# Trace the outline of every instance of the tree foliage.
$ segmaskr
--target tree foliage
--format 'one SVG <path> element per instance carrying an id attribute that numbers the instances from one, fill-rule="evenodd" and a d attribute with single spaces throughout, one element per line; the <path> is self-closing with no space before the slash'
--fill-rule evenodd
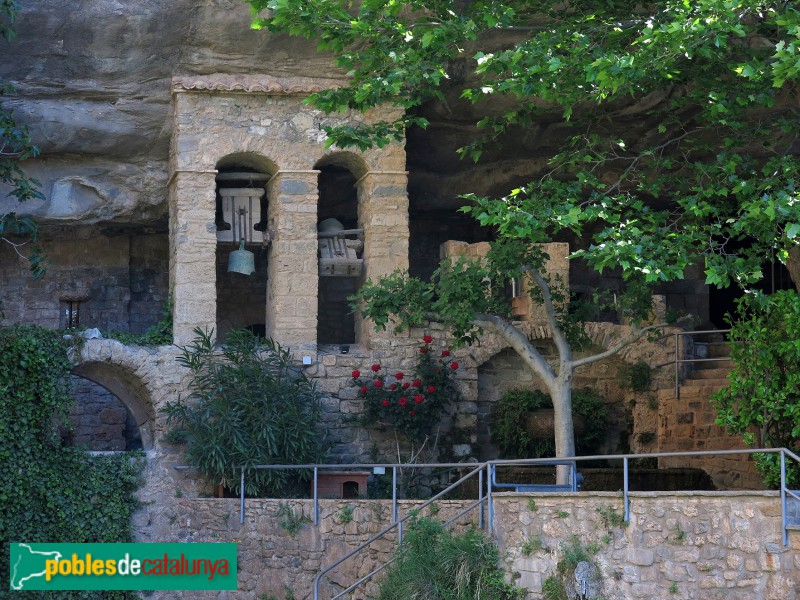
<path id="1" fill-rule="evenodd" d="M 652 282 L 683 278 L 686 268 L 702 256 L 708 284 L 751 283 L 761 277 L 761 264 L 777 257 L 785 262 L 797 245 L 800 222 L 796 197 L 800 122 L 796 108 L 800 39 L 800 12 L 790 3 L 747 0 L 671 0 L 647 3 L 618 0 L 556 3 L 533 0 L 435 0 L 365 0 L 359 3 L 337 0 L 248 0 L 255 14 L 253 26 L 314 39 L 350 77 L 347 85 L 315 94 L 308 100 L 326 111 L 394 105 L 406 111 L 396 121 L 328 129 L 330 143 L 364 148 L 402 138 L 405 127 L 428 125 L 416 109 L 428 101 L 443 100 L 455 87 L 484 114 L 476 124 L 480 133 L 462 147 L 462 155 L 478 160 L 486 149 L 516 139 L 519 130 L 541 120 L 568 123 L 570 135 L 547 169 L 498 198 L 472 196 L 468 210 L 483 224 L 496 226 L 502 235 L 538 242 L 568 230 L 592 242 L 577 253 L 599 270 L 620 266 L 625 276 L 640 276 Z"/>
<path id="2" fill-rule="evenodd" d="M 264 340 L 246 330 L 231 330 L 223 350 L 215 349 L 211 334 L 197 328 L 195 340 L 184 348 L 177 361 L 189 370 L 192 376 L 189 399 L 167 403 L 164 410 L 173 429 L 170 434 L 171 441 L 186 443 L 186 462 L 196 467 L 214 482 L 232 488 L 238 488 L 242 469 L 246 471 L 245 491 L 249 494 L 288 497 L 301 493 L 298 480 L 291 474 L 281 470 L 253 469 L 255 465 L 280 464 L 309 464 L 321 462 L 324 452 L 317 428 L 319 417 L 318 395 L 312 383 L 295 367 L 288 351 L 270 339 Z"/>
<path id="3" fill-rule="evenodd" d="M 70 395 L 70 362 L 67 356 L 68 347 L 61 333 L 32 326 L 0 327 L 0 437 L 0 525 L 0 570 L 9 573 L 9 542 L 104 542 L 131 542 L 132 532 L 131 515 L 139 505 L 133 494 L 139 486 L 144 457 L 131 453 L 99 457 L 90 456 L 84 449 L 62 446 L 58 427 L 68 427 L 70 411 L 73 401 Z M 76 592 L 65 592 L 52 597 L 87 597 Z M 133 597 L 130 593 L 119 592 L 105 597 Z"/>
<path id="4" fill-rule="evenodd" d="M 729 385 L 715 394 L 712 400 L 718 412 L 717 423 L 725 427 L 730 433 L 742 435 L 746 443 L 757 448 L 782 447 L 797 450 L 800 445 L 800 295 L 793 291 L 782 291 L 766 297 L 760 296 L 747 297 L 740 302 L 738 314 L 731 326 L 731 356 L 734 367 L 729 377 Z M 780 484 L 780 465 L 777 455 L 756 455 L 756 464 L 769 485 Z M 791 484 L 800 486 L 800 468 L 790 464 Z"/>
<path id="5" fill-rule="evenodd" d="M 39 150 L 31 141 L 28 129 L 16 123 L 11 112 L 3 103 L 3 97 L 14 94 L 14 87 L 0 79 L 0 183 L 9 188 L 8 196 L 15 198 L 19 203 L 31 200 L 43 200 L 44 196 L 39 190 L 40 182 L 26 175 L 20 166 L 21 162 L 38 155 Z M 28 261 L 32 275 L 39 279 L 45 272 L 45 262 L 40 249 L 36 246 L 25 255 L 21 250 L 28 242 L 37 243 L 39 231 L 38 226 L 34 220 L 29 217 L 21 217 L 12 212 L 0 214 L 0 239 L 13 249 L 17 254 Z M 14 0 L 0 0 L 0 36 L 10 43 L 15 37 L 14 25 L 19 9 L 19 4 Z"/>

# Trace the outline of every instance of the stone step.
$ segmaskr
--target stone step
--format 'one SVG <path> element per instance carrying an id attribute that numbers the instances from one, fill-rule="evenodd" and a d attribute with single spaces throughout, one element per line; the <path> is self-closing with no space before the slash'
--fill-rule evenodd
<path id="1" fill-rule="evenodd" d="M 699 385 L 681 385 L 681 397 L 692 395 L 694 397 L 706 397 L 728 386 L 727 380 L 715 384 Z"/>
<path id="2" fill-rule="evenodd" d="M 731 370 L 728 368 L 707 368 L 705 369 L 701 369 L 695 370 L 689 373 L 687 381 L 690 381 L 726 379 Z"/>
<path id="3" fill-rule="evenodd" d="M 711 369 L 726 369 L 730 370 L 734 364 L 731 361 L 726 359 L 723 357 L 718 360 L 707 360 L 700 362 L 692 363 L 695 371 L 699 371 Z"/>
<path id="4" fill-rule="evenodd" d="M 729 344 L 725 342 L 718 342 L 714 343 L 708 344 L 708 358 L 725 357 L 730 357 L 731 349 Z"/>

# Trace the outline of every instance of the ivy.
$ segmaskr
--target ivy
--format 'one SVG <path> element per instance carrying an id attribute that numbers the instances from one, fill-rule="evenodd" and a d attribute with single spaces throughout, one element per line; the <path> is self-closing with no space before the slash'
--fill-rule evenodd
<path id="1" fill-rule="evenodd" d="M 3 441 L 0 447 L 0 541 L 0 571 L 9 573 L 9 542 L 58 542 L 63 543 L 128 542 L 132 539 L 131 517 L 138 504 L 134 496 L 143 466 L 143 455 L 130 453 L 106 456 L 92 456 L 82 449 L 62 446 L 58 429 L 67 427 L 72 400 L 70 396 L 70 364 L 67 354 L 68 347 L 61 333 L 32 326 L 0 327 L 0 435 Z M 63 592 L 52 597 L 101 597 L 96 593 Z M 113 596 L 104 592 L 102 598 L 133 596 L 121 592 Z"/>

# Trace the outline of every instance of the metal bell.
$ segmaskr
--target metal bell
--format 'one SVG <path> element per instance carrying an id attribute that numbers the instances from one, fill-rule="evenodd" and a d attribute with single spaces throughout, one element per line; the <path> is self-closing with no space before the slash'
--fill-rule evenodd
<path id="1" fill-rule="evenodd" d="M 249 275 L 255 272 L 254 263 L 254 255 L 251 251 L 245 250 L 245 244 L 244 240 L 241 240 L 239 249 L 231 252 L 229 256 L 228 272 L 234 272 Z"/>

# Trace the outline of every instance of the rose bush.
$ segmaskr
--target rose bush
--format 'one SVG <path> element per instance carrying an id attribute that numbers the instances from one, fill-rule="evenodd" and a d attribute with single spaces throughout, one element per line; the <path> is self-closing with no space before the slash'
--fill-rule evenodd
<path id="1" fill-rule="evenodd" d="M 454 383 L 460 364 L 449 359 L 450 349 L 444 349 L 438 354 L 433 345 L 433 336 L 425 335 L 419 348 L 418 361 L 413 375 L 401 371 L 389 372 L 379 364 L 373 364 L 363 373 L 359 370 L 352 371 L 353 385 L 359 388 L 359 396 L 365 399 L 363 415 L 364 424 L 368 426 L 389 427 L 415 441 L 420 441 L 439 425 L 445 407 L 459 398 Z"/>

